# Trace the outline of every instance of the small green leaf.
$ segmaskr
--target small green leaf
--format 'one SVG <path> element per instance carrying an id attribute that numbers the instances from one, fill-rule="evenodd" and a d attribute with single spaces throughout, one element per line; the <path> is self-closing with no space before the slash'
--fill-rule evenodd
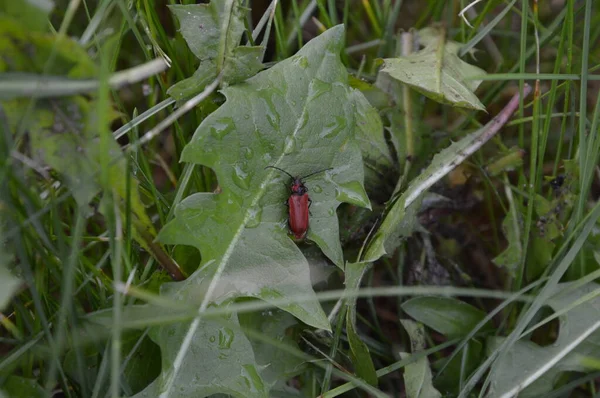
<path id="1" fill-rule="evenodd" d="M 496 176 L 502 173 L 502 172 L 513 171 L 518 168 L 522 167 L 525 151 L 518 147 L 514 146 L 507 151 L 501 154 L 501 155 L 490 160 L 486 167 L 486 172 L 491 176 Z"/>
<path id="2" fill-rule="evenodd" d="M 387 212 L 382 224 L 374 235 L 366 251 L 364 260 L 372 262 L 385 255 L 391 255 L 403 240 L 411 236 L 417 223 L 417 218 L 421 205 L 421 197 L 416 198 L 406 207 L 406 200 L 412 192 L 409 188 L 391 207 Z"/>
<path id="3" fill-rule="evenodd" d="M 521 220 L 518 211 L 515 206 L 514 201 L 512 201 L 509 210 L 502 224 L 502 228 L 508 244 L 505 250 L 492 260 L 497 266 L 504 268 L 514 277 L 515 273 L 519 266 L 523 255 L 523 250 L 521 240 L 521 232 L 523 228 Z"/>
<path id="4" fill-rule="evenodd" d="M 483 346 L 481 342 L 474 339 L 467 343 L 460 354 L 455 356 L 446 367 L 442 374 L 436 374 L 435 385 L 442 393 L 446 393 L 452 396 L 457 396 L 461 385 L 469 376 L 477 367 L 481 363 L 483 351 Z M 434 370 L 438 369 L 445 363 L 447 358 L 442 358 L 432 364 Z"/>
<path id="5" fill-rule="evenodd" d="M 441 297 L 417 297 L 407 301 L 402 304 L 402 309 L 413 318 L 440 333 L 450 338 L 462 337 L 467 334 L 487 315 L 482 311 L 468 304 L 456 299 Z M 487 325 L 491 328 L 491 323 Z"/>
<path id="6" fill-rule="evenodd" d="M 354 365 L 357 376 L 361 378 L 373 386 L 377 386 L 378 382 L 378 378 L 376 372 L 368 347 L 361 339 L 355 329 L 351 311 L 346 311 L 346 327 L 347 335 L 351 351 L 351 358 Z"/>
<path id="7" fill-rule="evenodd" d="M 551 262 L 555 247 L 555 244 L 544 236 L 540 236 L 536 233 L 534 233 L 531 239 L 529 253 L 527 258 L 526 275 L 528 280 L 533 280 L 543 273 L 546 268 Z"/>
<path id="8" fill-rule="evenodd" d="M 442 396 L 434 387 L 432 383 L 432 374 L 427 357 L 423 357 L 406 366 L 404 372 L 404 379 L 407 398 L 437 398 Z M 400 320 L 403 326 L 407 332 L 411 340 L 412 354 L 422 351 L 426 346 L 424 327 L 410 320 Z M 402 360 L 412 355 L 402 352 L 400 353 Z"/>
<path id="9" fill-rule="evenodd" d="M 404 57 L 393 58 L 384 60 L 384 66 L 379 73 L 384 73 L 410 86 L 424 95 L 438 102 L 445 103 L 455 106 L 479 110 L 485 110 L 485 108 L 474 93 L 481 81 L 477 80 L 467 80 L 469 76 L 482 75 L 486 72 L 461 60 L 458 56 L 461 43 L 446 41 L 446 33 L 444 28 L 426 28 L 419 31 L 420 42 L 425 47 L 421 50 Z"/>
<path id="10" fill-rule="evenodd" d="M 170 5 L 170 9 L 180 22 L 180 31 L 192 52 L 200 61 L 200 66 L 193 76 L 177 83 L 168 90 L 168 94 L 179 101 L 193 96 L 199 93 L 222 72 L 222 85 L 226 85 L 242 81 L 255 74 L 263 68 L 262 62 L 263 48 L 258 46 L 253 47 L 239 46 L 240 40 L 245 29 L 244 20 L 247 10 L 243 5 L 243 0 L 212 0 L 207 4 L 183 5 Z"/>
<path id="11" fill-rule="evenodd" d="M 376 372 L 368 347 L 361 339 L 356 330 L 355 324 L 356 320 L 356 297 L 348 298 L 346 302 L 347 309 L 346 314 L 346 330 L 349 342 L 351 358 L 355 368 L 357 376 L 361 378 L 373 386 L 377 386 L 378 380 Z M 356 293 L 360 286 L 363 275 L 371 264 L 369 263 L 347 263 L 345 269 L 345 294 L 352 294 Z"/>

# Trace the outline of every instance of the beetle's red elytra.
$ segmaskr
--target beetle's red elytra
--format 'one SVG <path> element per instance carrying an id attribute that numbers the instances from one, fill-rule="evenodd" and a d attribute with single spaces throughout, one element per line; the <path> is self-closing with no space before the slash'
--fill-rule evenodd
<path id="1" fill-rule="evenodd" d="M 293 180 L 290 187 L 291 193 L 287 201 L 289 212 L 288 226 L 295 239 L 299 240 L 303 240 L 306 236 L 309 226 L 309 208 L 312 202 L 308 194 L 307 195 L 308 190 L 304 184 L 303 180 L 314 175 L 332 169 L 330 168 L 321 170 L 302 177 L 298 176 L 295 177 L 286 171 L 274 166 L 268 166 L 265 168 L 272 168 L 280 171 L 288 175 Z"/>

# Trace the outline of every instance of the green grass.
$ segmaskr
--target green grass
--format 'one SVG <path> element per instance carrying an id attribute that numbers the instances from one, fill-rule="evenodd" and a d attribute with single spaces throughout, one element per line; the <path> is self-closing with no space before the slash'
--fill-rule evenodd
<path id="1" fill-rule="evenodd" d="M 243 8 L 228 9 L 239 0 L 211 0 L 225 5 L 210 15 L 228 15 L 219 32 L 210 25 L 225 19 L 186 20 L 166 7 L 181 2 L 56 0 L 51 12 L 26 3 L 0 5 L 0 235 L 0 396 L 73 397 L 166 396 L 385 396 L 432 397 L 511 396 L 525 385 L 530 396 L 597 396 L 600 290 L 599 202 L 600 102 L 598 91 L 600 8 L 593 0 L 542 2 L 488 0 L 459 15 L 471 1 L 326 0 L 242 1 Z M 303 173 L 333 166 L 333 173 L 305 180 L 313 201 L 309 242 L 293 242 L 286 237 L 285 180 L 263 169 L 271 163 Z M 455 84 L 471 88 L 488 113 L 474 104 L 454 108 L 418 83 L 435 81 L 434 89 L 444 90 L 449 65 L 462 72 L 474 65 L 486 72 L 469 74 Z M 338 63 L 323 57 L 339 44 L 333 39 L 319 51 L 310 50 L 311 40 L 342 22 L 346 26 Z M 407 63 L 389 77 L 381 72 L 382 60 L 422 55 L 426 60 L 420 70 L 435 70 L 418 81 Z M 494 126 L 492 120 L 527 83 L 534 93 L 520 97 L 515 114 L 480 148 L 481 137 Z M 318 81 L 305 92 L 299 66 L 311 71 L 311 62 L 322 62 Z M 434 27 L 432 47 L 407 48 L 425 27 Z M 281 117 L 283 102 L 302 102 L 306 120 L 292 111 Z M 260 54 L 264 68 L 256 80 L 255 55 Z M 353 95 L 337 66 L 348 71 Z M 407 85 L 398 82 L 400 72 L 410 74 Z M 444 297 L 436 307 L 425 296 Z M 364 185 L 351 179 L 364 171 Z M 362 198 L 363 187 L 370 200 L 371 211 Z M 347 153 L 360 148 L 363 160 Z M 329 105 L 315 105 L 319 98 L 328 98 Z M 303 47 L 305 60 L 293 57 Z"/>

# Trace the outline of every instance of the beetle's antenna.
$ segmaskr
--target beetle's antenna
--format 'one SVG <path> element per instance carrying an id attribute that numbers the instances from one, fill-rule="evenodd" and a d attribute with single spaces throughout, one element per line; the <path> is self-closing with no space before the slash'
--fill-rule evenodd
<path id="1" fill-rule="evenodd" d="M 306 179 L 312 176 L 329 170 L 333 170 L 333 168 L 329 168 L 325 169 L 306 175 L 300 178 L 302 179 Z"/>
<path id="2" fill-rule="evenodd" d="M 290 176 L 290 178 L 294 179 L 294 178 L 291 174 L 284 170 L 280 168 L 273 166 L 266 166 L 265 169 L 270 168 L 272 168 L 280 171 L 283 172 L 289 176 Z"/>

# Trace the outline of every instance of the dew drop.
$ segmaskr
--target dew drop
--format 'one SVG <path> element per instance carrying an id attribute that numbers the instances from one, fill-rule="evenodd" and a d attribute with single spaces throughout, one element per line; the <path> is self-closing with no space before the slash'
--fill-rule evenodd
<path id="1" fill-rule="evenodd" d="M 250 177 L 248 173 L 243 169 L 241 164 L 240 163 L 236 163 L 234 167 L 234 171 L 232 177 L 233 180 L 236 185 L 241 188 L 246 190 L 249 188 L 250 184 Z"/>
<path id="2" fill-rule="evenodd" d="M 303 56 L 301 56 L 299 60 L 298 64 L 301 68 L 305 69 L 309 66 L 309 62 L 307 58 Z"/>
<path id="3" fill-rule="evenodd" d="M 335 215 L 335 210 L 334 208 L 330 208 L 328 211 L 328 214 L 331 216 Z"/>
<path id="4" fill-rule="evenodd" d="M 312 190 L 312 191 L 316 193 L 320 193 L 324 190 L 323 189 L 320 185 L 316 185 L 310 189 Z"/>
<path id="5" fill-rule="evenodd" d="M 231 132 L 234 131 L 235 127 L 234 120 L 230 117 L 224 117 L 226 118 L 221 118 L 215 121 L 210 128 L 210 131 L 213 136 L 218 139 L 221 139 Z"/>
<path id="6" fill-rule="evenodd" d="M 210 336 L 209 340 L 212 344 L 213 343 L 216 341 L 216 337 L 214 336 Z"/>
<path id="7" fill-rule="evenodd" d="M 294 152 L 296 148 L 297 144 L 295 137 L 289 136 L 285 138 L 284 153 L 286 154 L 290 154 Z"/>
<path id="8" fill-rule="evenodd" d="M 325 126 L 319 135 L 320 138 L 331 138 L 337 135 L 347 127 L 347 123 L 345 118 L 340 116 L 336 116 L 336 120 L 332 123 Z"/>
<path id="9" fill-rule="evenodd" d="M 311 83 L 309 88 L 309 92 L 308 95 L 311 100 L 313 100 L 326 93 L 330 91 L 331 91 L 332 86 L 331 84 L 318 79 L 314 79 Z"/>
<path id="10" fill-rule="evenodd" d="M 234 339 L 234 333 L 231 329 L 227 328 L 223 328 L 219 330 L 219 341 L 218 345 L 220 349 L 229 349 Z"/>
<path id="11" fill-rule="evenodd" d="M 249 160 L 253 158 L 254 152 L 250 147 L 245 147 L 242 149 L 244 153 L 244 157 Z"/>
<path id="12" fill-rule="evenodd" d="M 261 221 L 262 213 L 262 208 L 258 207 L 259 208 L 253 208 L 249 209 L 248 214 L 248 220 L 246 223 L 246 228 L 255 228 L 259 226 Z"/>

